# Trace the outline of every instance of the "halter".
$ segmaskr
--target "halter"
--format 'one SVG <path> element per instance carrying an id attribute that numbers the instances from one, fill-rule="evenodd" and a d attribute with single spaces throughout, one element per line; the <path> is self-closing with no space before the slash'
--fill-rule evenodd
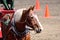
<path id="1" fill-rule="evenodd" d="M 27 15 L 26 21 L 27 25 L 32 26 L 32 25 L 27 22 L 28 17 Z M 30 17 L 33 18 L 33 16 Z"/>

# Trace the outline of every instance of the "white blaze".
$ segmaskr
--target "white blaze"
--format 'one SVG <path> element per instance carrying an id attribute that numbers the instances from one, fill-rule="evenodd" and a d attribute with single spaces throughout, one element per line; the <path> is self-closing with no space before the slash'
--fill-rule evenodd
<path id="1" fill-rule="evenodd" d="M 35 14 L 33 14 L 33 17 L 36 18 L 37 21 L 41 29 L 43 30 L 43 28 L 41 22 L 39 20 L 37 15 Z"/>

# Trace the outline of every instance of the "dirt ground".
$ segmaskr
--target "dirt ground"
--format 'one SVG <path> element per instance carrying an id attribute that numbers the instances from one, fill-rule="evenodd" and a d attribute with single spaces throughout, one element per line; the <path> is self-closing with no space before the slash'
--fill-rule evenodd
<path id="1" fill-rule="evenodd" d="M 44 29 L 41 33 L 37 34 L 33 31 L 30 32 L 31 36 L 31 40 L 60 40 L 60 17 L 59 19 L 60 15 L 60 0 L 39 0 L 40 4 L 40 11 L 37 11 L 36 14 L 37 14 L 40 21 Z M 13 5 L 15 5 L 15 9 L 26 8 L 32 5 L 35 5 L 36 0 L 15 0 L 15 4 Z M 49 11 L 50 13 L 49 12 L 50 16 L 49 18 L 44 18 L 45 7 L 47 3 L 49 7 Z"/>

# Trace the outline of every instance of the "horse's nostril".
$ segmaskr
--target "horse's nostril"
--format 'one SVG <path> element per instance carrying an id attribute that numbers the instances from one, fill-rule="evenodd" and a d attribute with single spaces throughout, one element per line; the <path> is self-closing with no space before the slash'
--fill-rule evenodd
<path id="1" fill-rule="evenodd" d="M 40 29 L 36 30 L 36 33 L 41 33 L 41 31 L 43 30 Z"/>

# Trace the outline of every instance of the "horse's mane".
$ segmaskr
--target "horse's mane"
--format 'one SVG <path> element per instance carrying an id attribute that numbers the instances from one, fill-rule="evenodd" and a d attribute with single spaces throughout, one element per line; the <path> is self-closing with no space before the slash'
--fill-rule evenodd
<path id="1" fill-rule="evenodd" d="M 16 22 L 20 20 L 22 16 L 23 12 L 23 10 L 26 10 L 26 8 L 21 8 L 23 9 L 18 9 L 15 13 L 13 17 Z"/>

